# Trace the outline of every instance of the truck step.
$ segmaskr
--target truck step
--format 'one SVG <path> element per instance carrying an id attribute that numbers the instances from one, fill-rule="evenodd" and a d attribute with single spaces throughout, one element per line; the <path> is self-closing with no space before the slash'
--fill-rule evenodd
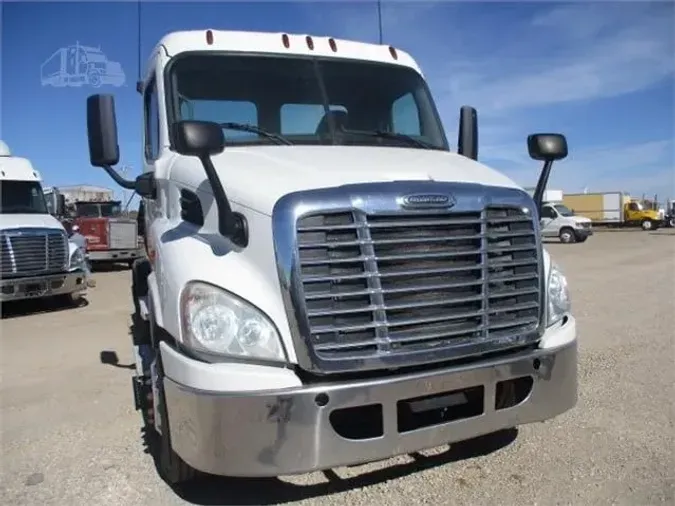
<path id="1" fill-rule="evenodd" d="M 143 410 L 147 404 L 147 392 L 152 390 L 147 386 L 148 378 L 141 376 L 132 376 L 132 386 L 134 397 L 134 404 L 136 410 Z"/>
<path id="2" fill-rule="evenodd" d="M 149 316 L 148 304 L 148 300 L 147 296 L 139 296 L 138 299 L 139 309 L 140 315 L 143 320 L 147 321 Z"/>

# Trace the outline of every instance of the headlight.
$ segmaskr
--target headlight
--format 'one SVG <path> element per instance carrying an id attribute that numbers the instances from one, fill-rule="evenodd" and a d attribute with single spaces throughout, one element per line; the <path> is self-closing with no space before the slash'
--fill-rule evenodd
<path id="1" fill-rule="evenodd" d="M 247 357 L 279 361 L 287 361 L 279 334 L 270 320 L 257 308 L 220 288 L 201 282 L 193 282 L 186 285 L 181 296 L 181 323 L 185 344 L 198 351 L 238 357 Z"/>
<path id="2" fill-rule="evenodd" d="M 73 252 L 70 257 L 70 263 L 69 265 L 70 269 L 74 269 L 82 267 L 85 261 L 85 257 L 80 248 L 76 248 Z"/>
<path id="3" fill-rule="evenodd" d="M 565 314 L 570 313 L 571 305 L 567 281 L 555 262 L 551 259 L 550 272 L 549 270 L 547 295 L 548 303 L 547 326 L 551 326 L 561 320 Z"/>

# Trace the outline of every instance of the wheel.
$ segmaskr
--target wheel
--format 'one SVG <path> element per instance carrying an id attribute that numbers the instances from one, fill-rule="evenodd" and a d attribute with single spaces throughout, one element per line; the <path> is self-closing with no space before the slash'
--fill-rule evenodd
<path id="1" fill-rule="evenodd" d="M 641 222 L 641 226 L 643 230 L 648 231 L 653 229 L 654 227 L 652 220 L 648 219 L 646 219 Z"/>
<path id="2" fill-rule="evenodd" d="M 675 228 L 675 217 L 670 217 L 667 222 L 667 226 L 670 228 Z"/>
<path id="3" fill-rule="evenodd" d="M 95 69 L 92 69 L 88 74 L 88 82 L 92 87 L 96 88 L 100 87 L 102 83 L 101 81 L 101 77 L 99 71 Z"/>
<path id="4" fill-rule="evenodd" d="M 561 229 L 559 233 L 559 237 L 561 242 L 566 244 L 573 243 L 576 241 L 576 237 L 573 229 L 572 229 L 568 227 L 565 227 Z"/>
<path id="5" fill-rule="evenodd" d="M 157 351 L 155 361 L 156 387 L 154 391 L 157 396 L 156 403 L 156 413 L 154 408 L 150 408 L 151 414 L 148 418 L 154 422 L 151 428 L 155 433 L 158 439 L 156 459 L 158 469 L 161 476 L 165 481 L 171 485 L 183 484 L 194 479 L 197 475 L 197 471 L 182 460 L 179 455 L 174 452 L 171 445 L 169 424 L 163 385 L 163 379 L 164 377 L 160 354 Z M 161 421 L 162 430 L 160 434 L 156 429 L 157 414 Z"/>

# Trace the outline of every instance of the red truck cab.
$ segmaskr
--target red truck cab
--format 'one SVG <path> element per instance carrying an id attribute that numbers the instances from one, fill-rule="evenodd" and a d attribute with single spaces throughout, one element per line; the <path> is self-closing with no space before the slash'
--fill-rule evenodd
<path id="1" fill-rule="evenodd" d="M 139 246 L 138 229 L 136 220 L 122 216 L 121 201 L 106 201 L 102 202 L 74 202 L 75 215 L 73 223 L 78 225 L 81 233 L 87 240 L 87 252 L 91 263 L 110 263 L 125 262 L 131 265 L 134 260 L 142 256 L 142 250 Z"/>

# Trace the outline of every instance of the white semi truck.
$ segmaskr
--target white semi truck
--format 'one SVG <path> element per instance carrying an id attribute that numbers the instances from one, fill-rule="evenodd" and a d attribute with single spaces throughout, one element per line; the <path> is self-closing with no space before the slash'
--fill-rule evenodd
<path id="1" fill-rule="evenodd" d="M 565 277 L 541 245 L 538 215 L 552 162 L 568 155 L 565 137 L 556 133 L 528 136 L 529 155 L 545 163 L 534 198 L 505 176 L 478 162 L 476 110 L 461 108 L 458 152 L 451 152 L 429 89 L 417 64 L 408 54 L 393 47 L 302 35 L 205 30 L 171 33 L 162 38 L 151 54 L 143 82 L 138 85 L 144 104 L 144 174 L 127 181 L 114 168 L 120 157 L 113 96 L 95 94 L 87 99 L 90 162 L 142 197 L 147 258 L 134 264 L 132 295 L 148 331 L 135 337 L 138 376 L 133 380 L 137 403 L 160 442 L 157 457 L 162 476 L 174 483 L 190 479 L 196 470 L 228 476 L 278 476 L 356 464 L 463 440 L 528 423 L 545 421 L 572 408 L 577 400 L 577 334 Z"/>
<path id="2" fill-rule="evenodd" d="M 1 189 L 0 212 L 0 301 L 4 302 L 43 297 L 60 297 L 70 302 L 80 298 L 91 283 L 85 265 L 85 254 L 73 243 L 69 241 L 65 229 L 57 219 L 51 216 L 46 205 L 41 184 L 41 176 L 28 159 L 12 155 L 7 145 L 0 140 L 0 181 Z"/>

